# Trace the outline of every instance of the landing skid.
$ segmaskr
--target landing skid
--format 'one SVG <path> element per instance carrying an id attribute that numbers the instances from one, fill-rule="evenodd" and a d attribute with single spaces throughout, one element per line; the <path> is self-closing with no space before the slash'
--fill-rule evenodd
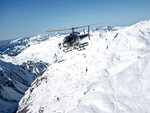
<path id="1" fill-rule="evenodd" d="M 88 46 L 88 42 L 84 42 L 86 43 L 81 43 L 77 46 L 71 47 L 68 48 L 63 50 L 65 53 L 69 52 L 76 49 L 76 50 L 80 51 L 85 50 L 85 47 Z"/>
<path id="2" fill-rule="evenodd" d="M 65 49 L 62 51 L 66 53 L 72 51 L 72 48 L 66 48 L 68 49 Z"/>

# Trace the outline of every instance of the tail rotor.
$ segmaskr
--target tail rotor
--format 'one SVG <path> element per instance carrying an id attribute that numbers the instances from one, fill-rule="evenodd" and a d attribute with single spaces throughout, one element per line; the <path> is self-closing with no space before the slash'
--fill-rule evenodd
<path id="1" fill-rule="evenodd" d="M 83 29 L 83 33 L 85 34 L 85 29 Z"/>
<path id="2" fill-rule="evenodd" d="M 90 41 L 90 32 L 89 34 L 90 30 L 90 26 L 88 26 L 88 37 Z"/>

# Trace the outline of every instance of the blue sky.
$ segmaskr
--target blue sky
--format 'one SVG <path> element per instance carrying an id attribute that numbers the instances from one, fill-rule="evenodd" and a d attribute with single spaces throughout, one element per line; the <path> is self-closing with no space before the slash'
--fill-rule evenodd
<path id="1" fill-rule="evenodd" d="M 54 29 L 67 28 L 67 27 L 83 25 L 106 21 L 104 22 L 108 22 L 103 25 L 117 26 L 128 25 L 138 22 L 138 21 L 150 19 L 150 0 L 0 0 L 0 40 L 12 39 L 13 38 L 23 37 L 34 36 L 34 35 L 46 33 L 47 30 Z"/>

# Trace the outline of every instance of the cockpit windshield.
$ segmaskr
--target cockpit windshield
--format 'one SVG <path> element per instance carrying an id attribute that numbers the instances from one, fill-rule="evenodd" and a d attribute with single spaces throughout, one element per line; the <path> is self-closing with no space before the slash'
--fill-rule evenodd
<path id="1" fill-rule="evenodd" d="M 65 42 L 72 42 L 74 39 L 74 37 L 72 36 L 67 36 L 64 41 Z"/>

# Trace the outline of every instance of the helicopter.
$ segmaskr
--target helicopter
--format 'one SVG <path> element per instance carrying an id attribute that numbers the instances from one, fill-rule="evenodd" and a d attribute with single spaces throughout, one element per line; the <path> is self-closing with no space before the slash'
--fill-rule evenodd
<path id="1" fill-rule="evenodd" d="M 85 50 L 85 47 L 88 46 L 88 42 L 81 43 L 81 39 L 82 40 L 87 37 L 88 37 L 90 41 L 90 32 L 89 34 L 90 30 L 90 26 L 91 26 L 104 23 L 105 22 L 101 22 L 101 23 L 92 24 L 83 26 L 74 27 L 66 29 L 64 28 L 65 29 L 54 30 L 50 30 L 46 32 L 52 32 L 63 31 L 70 30 L 72 31 L 68 36 L 64 37 L 64 38 L 58 45 L 58 46 L 60 49 L 64 48 L 63 50 L 65 53 L 76 49 L 76 50 L 81 51 L 81 50 Z M 83 33 L 85 34 L 81 34 L 81 36 L 79 32 L 75 32 L 75 29 L 83 28 L 87 27 L 88 31 L 87 29 L 87 33 L 85 33 L 85 29 L 83 29 Z"/>

